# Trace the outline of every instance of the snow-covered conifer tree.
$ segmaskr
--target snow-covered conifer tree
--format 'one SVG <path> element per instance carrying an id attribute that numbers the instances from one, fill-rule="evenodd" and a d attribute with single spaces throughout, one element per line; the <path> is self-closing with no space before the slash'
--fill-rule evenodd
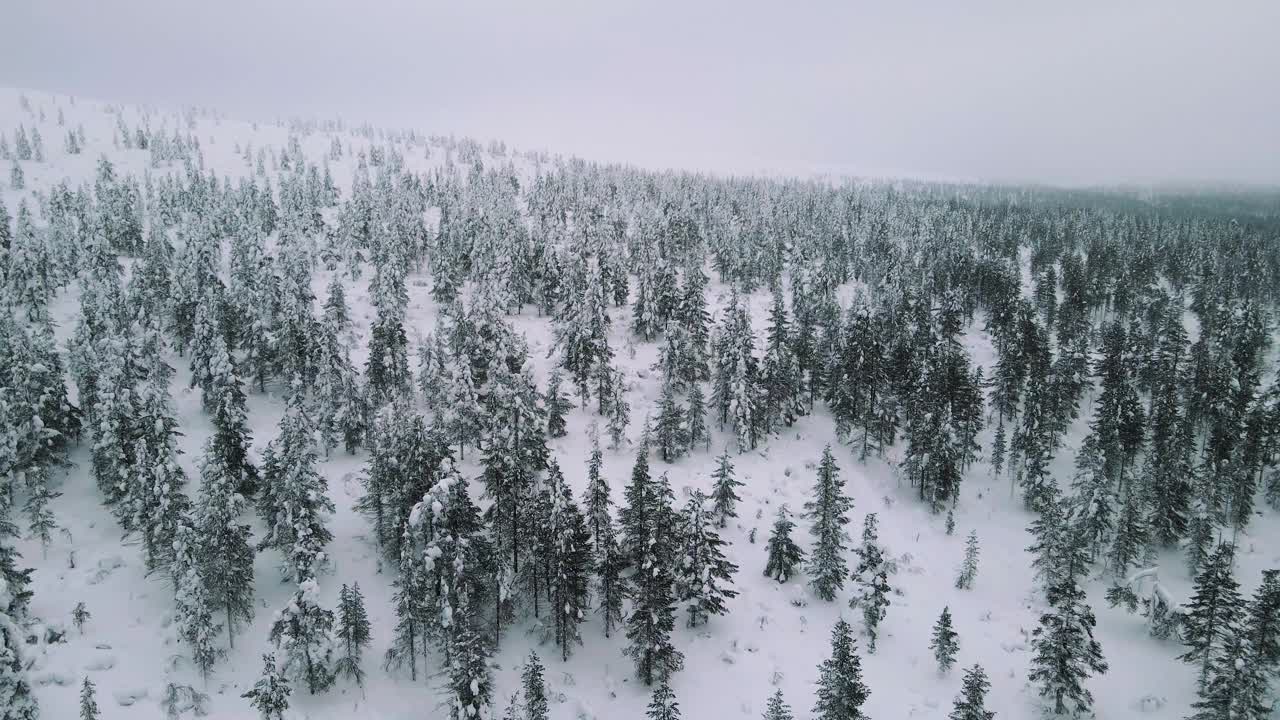
<path id="1" fill-rule="evenodd" d="M 862 680 L 860 659 L 857 655 L 849 624 L 841 618 L 832 629 L 831 656 L 820 665 L 817 698 L 813 711 L 814 720 L 867 720 L 861 708 L 871 693 Z"/>
<path id="2" fill-rule="evenodd" d="M 955 661 L 955 655 L 958 650 L 957 634 L 952 626 L 952 617 L 948 607 L 944 607 L 943 611 L 934 625 L 930 643 L 930 647 L 938 664 L 940 672 L 947 673 Z"/>
<path id="3" fill-rule="evenodd" d="M 334 683 L 333 662 L 333 637 L 334 613 L 318 605 L 319 588 L 314 578 L 309 577 L 301 582 L 287 604 L 276 615 L 270 631 L 270 639 L 284 655 L 280 670 L 281 674 L 305 685 L 312 695 L 327 690 Z"/>
<path id="4" fill-rule="evenodd" d="M 815 539 L 808 565 L 810 584 L 820 599 L 831 601 L 843 587 L 848 570 L 843 554 L 848 536 L 843 527 L 848 523 L 847 512 L 852 508 L 852 500 L 844 494 L 842 481 L 829 445 L 824 450 L 820 463 L 812 500 L 805 503 L 808 518 L 812 520 L 811 533 Z"/>

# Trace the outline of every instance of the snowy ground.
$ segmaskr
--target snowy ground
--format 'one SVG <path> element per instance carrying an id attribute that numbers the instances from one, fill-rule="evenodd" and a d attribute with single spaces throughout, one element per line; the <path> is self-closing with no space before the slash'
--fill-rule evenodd
<path id="1" fill-rule="evenodd" d="M 871 718 L 945 718 L 960 685 L 960 671 L 940 677 L 928 646 L 930 628 L 945 604 L 950 606 L 960 641 L 958 668 L 981 662 L 992 679 L 988 706 L 1002 718 L 1036 717 L 1040 702 L 1026 682 L 1030 635 L 1043 605 L 1033 583 L 1026 528 L 1032 518 L 1010 494 L 1008 478 L 995 479 L 982 463 L 966 477 L 953 537 L 945 535 L 943 517 L 930 515 L 899 480 L 892 457 L 860 464 L 848 449 L 836 447 L 838 461 L 855 505 L 850 530 L 856 538 L 865 512 L 879 513 L 882 542 L 900 565 L 877 654 L 862 656 L 865 679 L 872 691 L 865 709 Z M 62 530 L 45 552 L 36 541 L 21 543 L 25 563 L 35 566 L 33 615 L 68 629 L 67 642 L 41 647 L 34 673 L 45 718 L 75 717 L 80 679 L 87 675 L 97 684 L 103 720 L 163 717 L 159 701 L 168 681 L 203 685 L 183 660 L 168 625 L 173 598 L 165 580 L 145 576 L 140 547 L 124 540 L 88 473 L 88 447 L 75 450 L 54 508 Z M 822 447 L 835 442 L 833 422 L 821 408 L 754 452 L 733 458 L 745 486 L 739 520 L 725 531 L 729 558 L 740 566 L 730 612 L 695 633 L 680 627 L 674 637 L 687 662 L 673 684 L 685 718 L 759 717 L 774 686 L 781 687 L 800 719 L 809 716 L 818 664 L 828 655 L 830 627 L 841 613 L 862 626 L 847 606 L 848 591 L 834 604 L 813 599 L 802 574 L 783 586 L 761 576 L 768 532 L 778 504 L 798 510 L 808 496 Z M 380 563 L 366 520 L 354 512 L 365 456 L 337 453 L 322 464 L 337 511 L 332 519 L 334 571 L 320 579 L 325 606 L 333 607 L 341 583 L 360 583 L 374 629 L 365 690 L 343 684 L 319 697 L 295 692 L 292 715 L 301 719 L 445 717 L 439 677 L 413 682 L 404 674 L 383 672 L 380 661 L 393 630 L 392 573 Z M 1149 638 L 1140 618 L 1106 606 L 1101 579 L 1089 588 L 1110 673 L 1090 680 L 1098 718 L 1182 718 L 1194 697 L 1193 669 L 1175 659 L 1181 646 Z M 122 175 L 147 170 L 147 152 L 112 147 L 115 114 L 102 104 L 29 92 L 32 114 L 20 108 L 18 90 L 0 90 L 0 128 L 11 141 L 19 123 L 41 129 L 47 162 L 25 164 L 27 190 L 0 185 L 4 203 L 15 214 L 20 199 L 63 178 L 91 184 L 99 154 L 109 155 Z M 544 655 L 554 718 L 642 718 L 650 693 L 635 681 L 619 637 L 606 640 L 595 617 L 584 628 L 585 645 L 565 664 L 549 648 Z M 257 615 L 205 686 L 213 720 L 254 716 L 241 694 L 258 678 L 271 616 L 293 589 L 279 582 L 278 557 L 266 552 L 257 559 Z M 250 172 L 235 144 L 281 149 L 290 135 L 286 126 L 241 124 L 207 113 L 192 116 L 209 167 L 234 178 Z M 658 399 L 658 378 L 649 370 L 659 347 L 627 338 L 628 311 L 614 312 L 615 344 L 631 385 L 632 438 Z M 1240 541 L 1237 575 L 1246 594 L 1253 591 L 1264 568 L 1280 566 L 1280 524 L 1269 509 Z M 198 483 L 194 460 L 210 429 L 182 359 L 174 358 L 173 400 L 181 423 L 187 476 Z M 576 495 L 585 482 L 590 414 L 577 409 L 569 416 L 569 436 L 550 443 Z M 710 453 L 700 451 L 669 466 L 654 458 L 655 471 L 668 471 L 675 490 L 708 488 L 714 457 L 729 439 L 716 432 Z M 519 627 L 510 630 L 494 660 L 499 709 L 517 685 L 519 664 L 536 641 Z M 282 409 L 278 387 L 250 395 L 251 425 L 259 452 L 273 438 Z M 426 277 L 411 276 L 408 332 L 413 343 L 433 328 L 435 312 Z M 548 370 L 549 323 L 529 309 L 511 321 L 528 339 L 541 384 Z M 955 590 L 953 584 L 968 531 L 976 529 L 983 548 L 974 590 Z M 358 339 L 353 359 L 360 367 L 372 312 L 363 282 L 348 290 Z M 633 462 L 632 451 L 606 451 L 605 468 L 618 502 Z M 1191 586 L 1180 555 L 1161 557 L 1160 578 L 1182 598 Z M 70 291 L 56 302 L 59 339 L 64 345 L 79 306 Z M 85 127 L 89 147 L 79 156 L 65 155 L 61 138 L 79 123 Z M 990 367 L 993 353 L 978 324 L 967 339 L 976 362 Z M 1084 428 L 1081 422 L 1058 457 L 1057 476 L 1064 481 Z M 317 131 L 302 141 L 307 154 L 318 159 L 329 147 L 331 134 Z M 409 167 L 424 171 L 444 160 L 441 152 L 406 157 Z M 80 634 L 71 625 L 71 609 L 82 600 L 93 616 Z M 152 128 L 176 126 L 178 115 L 153 109 L 146 111 Z M 332 164 L 336 182 L 347 187 L 354 154 Z M 753 318 L 763 331 L 768 299 L 763 293 L 751 298 Z M 341 138 L 359 150 L 368 140 L 343 132 Z M 712 284 L 713 308 L 723 303 L 725 288 Z M 799 520 L 796 539 L 808 546 L 807 522 Z M 330 277 L 318 271 L 315 282 L 320 297 Z M 131 127 L 145 110 L 126 108 Z M 61 108 L 67 127 L 55 122 Z"/>

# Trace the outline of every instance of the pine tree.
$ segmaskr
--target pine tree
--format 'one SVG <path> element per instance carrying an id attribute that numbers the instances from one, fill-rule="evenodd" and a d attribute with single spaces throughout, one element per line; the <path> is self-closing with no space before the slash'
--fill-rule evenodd
<path id="1" fill-rule="evenodd" d="M 684 413 L 676 397 L 676 389 L 673 381 L 669 379 L 664 383 L 659 404 L 659 414 L 655 430 L 655 439 L 661 456 L 664 462 L 671 463 L 685 452 L 686 444 Z"/>
<path id="2" fill-rule="evenodd" d="M 779 689 L 770 697 L 762 720 L 795 720 L 790 707 L 785 701 L 781 689 Z"/>
<path id="3" fill-rule="evenodd" d="M 284 713 L 289 707 L 288 699 L 292 691 L 287 679 L 277 666 L 274 654 L 264 654 L 264 666 L 262 677 L 257 681 L 252 689 L 241 696 L 250 700 L 250 705 L 258 710 L 262 720 L 284 720 Z"/>
<path id="4" fill-rule="evenodd" d="M 833 600 L 837 592 L 843 588 L 847 567 L 843 554 L 848 536 L 843 527 L 848 523 L 847 512 L 852 508 L 852 500 L 843 494 L 843 485 L 831 449 L 827 446 L 820 461 L 813 499 L 805 504 L 808 518 L 814 521 L 810 531 L 816 541 L 809 560 L 808 571 L 811 578 L 810 583 L 818 597 L 827 601 Z"/>
<path id="5" fill-rule="evenodd" d="M 1107 566 L 1117 578 L 1125 577 L 1131 568 L 1140 562 L 1147 549 L 1150 539 L 1149 524 L 1147 512 L 1148 506 L 1142 494 L 1134 486 L 1129 488 L 1117 519 L 1116 528 L 1106 559 Z"/>
<path id="6" fill-rule="evenodd" d="M 995 712 L 985 710 L 985 697 L 990 687 L 990 683 L 983 668 L 976 664 L 964 672 L 963 687 L 956 699 L 948 720 L 994 720 Z"/>
<path id="7" fill-rule="evenodd" d="M 98 720 L 99 716 L 99 709 L 95 697 L 95 684 L 86 676 L 82 683 L 80 695 L 80 720 Z"/>
<path id="8" fill-rule="evenodd" d="M 888 597 L 889 590 L 886 571 L 881 569 L 873 578 L 865 589 L 861 602 L 865 627 L 869 637 L 868 650 L 869 654 L 875 652 L 879 626 L 886 614 L 885 608 L 890 604 Z"/>
<path id="9" fill-rule="evenodd" d="M 788 582 L 796 566 L 802 562 L 804 555 L 802 549 L 790 538 L 794 525 L 785 505 L 779 508 L 768 543 L 768 560 L 763 574 L 781 583 Z"/>
<path id="10" fill-rule="evenodd" d="M 1274 673 L 1280 669 L 1280 571 L 1272 569 L 1263 572 L 1263 579 L 1248 605 L 1248 610 L 1244 631 L 1249 649 L 1255 659 L 1263 668 Z"/>
<path id="11" fill-rule="evenodd" d="M 654 691 L 646 713 L 647 720 L 680 720 L 680 714 L 679 707 L 668 681 L 664 679 Z"/>
<path id="12" fill-rule="evenodd" d="M 861 665 L 851 634 L 851 627 L 841 618 L 833 627 L 831 657 L 820 664 L 820 677 L 818 682 L 817 699 L 813 712 L 815 720 L 867 720 L 861 708 L 871 693 L 861 678 Z"/>
<path id="13" fill-rule="evenodd" d="M 312 695 L 329 689 L 334 681 L 332 666 L 333 647 L 331 634 L 334 622 L 334 613 L 318 605 L 318 586 L 314 579 L 308 578 L 301 582 L 289 602 L 275 617 L 270 632 L 270 640 L 285 654 L 280 672 L 298 682 L 304 682 Z"/>
<path id="14" fill-rule="evenodd" d="M 354 680 L 359 686 L 363 686 L 364 672 L 361 666 L 361 657 L 364 647 L 369 644 L 371 627 L 364 606 L 358 583 L 350 587 L 344 584 L 340 590 L 337 614 L 337 639 L 341 646 L 342 655 L 334 665 L 335 675 L 347 677 Z"/>
<path id="15" fill-rule="evenodd" d="M 638 678 L 647 685 L 665 681 L 683 666 L 683 655 L 671 643 L 670 635 L 674 628 L 675 602 L 674 554 L 678 549 L 674 542 L 677 533 L 670 486 L 665 474 L 656 480 L 648 479 L 646 459 L 647 445 L 642 444 L 632 484 L 628 489 L 628 507 L 623 510 L 624 552 L 635 571 L 633 576 L 632 611 L 626 622 L 629 644 L 626 652 L 634 661 Z"/>
<path id="16" fill-rule="evenodd" d="M 549 380 L 547 390 L 544 399 L 544 406 L 547 417 L 547 434 L 552 438 L 564 437 L 566 433 L 565 416 L 569 409 L 569 403 L 560 390 L 561 378 L 559 371 L 553 371 Z"/>
<path id="17" fill-rule="evenodd" d="M 686 435 L 687 445 L 690 450 L 700 447 L 708 448 L 710 443 L 710 433 L 706 423 L 706 412 L 704 395 L 699 383 L 692 382 L 688 395 L 688 407 L 686 411 Z"/>
<path id="18" fill-rule="evenodd" d="M 734 469 L 727 450 L 717 460 L 717 468 L 712 477 L 714 482 L 712 496 L 714 503 L 714 512 L 718 519 L 718 527 L 725 528 L 727 523 L 727 519 L 731 517 L 736 518 L 736 505 L 741 499 L 734 488 L 743 486 L 742 482 L 737 480 L 734 475 Z"/>
<path id="19" fill-rule="evenodd" d="M 1199 664 L 1199 684 L 1201 692 L 1205 692 L 1213 662 L 1220 657 L 1226 641 L 1237 634 L 1244 605 L 1239 593 L 1239 585 L 1231 573 L 1235 547 L 1226 543 L 1219 545 L 1195 578 L 1193 595 L 1187 606 L 1183 621 L 1182 637 L 1189 650 L 1179 657 L 1186 662 Z"/>
<path id="20" fill-rule="evenodd" d="M 327 483 L 318 470 L 313 427 L 304 409 L 300 381 L 294 380 L 295 391 L 280 422 L 280 435 L 267 448 L 263 463 L 264 489 L 258 498 L 258 507 L 267 528 L 266 534 L 259 544 L 260 548 L 272 547 L 282 551 L 286 558 L 285 569 L 287 576 L 299 582 L 313 577 L 325 562 L 325 547 L 333 537 L 326 524 L 326 516 L 336 511 L 327 494 Z"/>
<path id="21" fill-rule="evenodd" d="M 175 548 L 171 572 L 175 587 L 175 616 L 174 623 L 180 637 L 190 648 L 192 662 L 206 678 L 215 663 L 226 653 L 215 645 L 216 639 L 222 628 L 214 619 L 215 606 L 212 601 L 207 578 L 202 571 L 200 559 L 201 550 L 198 546 L 199 540 L 189 518 L 184 517 L 180 523 L 173 542 Z"/>
<path id="22" fill-rule="evenodd" d="M 958 635 L 953 628 L 949 607 L 945 607 L 934 626 L 930 647 L 933 651 L 941 673 L 948 673 L 955 660 L 955 655 L 959 648 L 957 640 Z"/>
<path id="23" fill-rule="evenodd" d="M 621 624 L 623 619 L 623 601 L 627 594 L 627 585 L 621 574 L 624 567 L 624 558 L 621 553 L 612 521 L 607 519 L 601 527 L 601 534 L 598 539 L 597 560 L 597 582 L 596 593 L 599 603 L 597 610 L 603 617 L 605 637 L 608 638 L 613 629 Z"/>
<path id="24" fill-rule="evenodd" d="M 549 716 L 549 711 L 543 674 L 544 669 L 536 653 L 531 651 L 521 675 L 521 681 L 524 698 L 524 714 L 522 720 L 547 720 Z"/>
<path id="25" fill-rule="evenodd" d="M 594 548 L 599 561 L 601 558 L 601 544 L 602 534 L 611 523 L 610 507 L 612 503 L 608 481 L 603 475 L 602 470 L 603 456 L 600 448 L 598 433 L 592 432 L 592 449 L 588 462 L 588 478 L 583 503 L 588 523 L 591 529 Z"/>
<path id="26" fill-rule="evenodd" d="M 475 630 L 468 609 L 464 606 L 454 613 L 451 621 L 447 652 L 450 659 L 449 683 L 454 696 L 454 702 L 451 708 L 451 718 L 456 719 L 485 717 L 492 700 L 492 681 L 483 639 Z"/>
<path id="27" fill-rule="evenodd" d="M 976 576 L 978 565 L 979 548 L 976 530 L 972 530 L 967 537 L 965 556 L 955 584 L 956 589 L 971 589 Z"/>
<path id="28" fill-rule="evenodd" d="M 715 531 L 713 518 L 706 510 L 705 496 L 699 491 L 694 491 L 684 510 L 683 527 L 683 560 L 677 582 L 681 589 L 681 601 L 685 603 L 689 618 L 689 627 L 695 627 L 706 622 L 710 615 L 721 615 L 728 612 L 724 602 L 737 596 L 737 591 L 731 588 L 733 574 L 737 572 L 737 566 L 726 559 L 722 549 L 725 543 Z"/>
<path id="29" fill-rule="evenodd" d="M 1084 593 L 1072 578 L 1065 578 L 1049 588 L 1048 595 L 1050 610 L 1041 615 L 1039 626 L 1034 630 L 1032 644 L 1034 653 L 1029 680 L 1040 685 L 1040 697 L 1053 697 L 1055 714 L 1061 715 L 1069 709 L 1076 715 L 1088 712 L 1092 705 L 1092 694 L 1082 685 L 1091 673 L 1105 673 L 1109 667 L 1103 658 L 1101 647 L 1092 635 L 1096 621 L 1091 608 L 1086 604 Z"/>
<path id="30" fill-rule="evenodd" d="M 1245 642 L 1238 634 L 1231 634 L 1224 642 L 1220 657 L 1211 660 L 1207 679 L 1200 692 L 1200 699 L 1191 704 L 1196 711 L 1188 720 L 1266 720 L 1272 716 L 1272 706 L 1264 671 L 1250 654 Z"/>
<path id="31" fill-rule="evenodd" d="M 568 660 L 572 646 L 582 642 L 578 626 L 584 618 L 588 603 L 590 574 L 592 566 L 590 538 L 585 519 L 574 501 L 556 463 L 552 459 L 548 472 L 548 489 L 551 496 L 551 507 L 548 530 L 551 534 L 551 543 L 548 549 L 550 598 L 555 620 L 555 637 L 564 661 Z"/>
<path id="32" fill-rule="evenodd" d="M 207 589 L 210 605 L 222 611 L 230 642 L 233 647 L 236 621 L 251 622 L 253 615 L 254 552 L 249 542 L 250 526 L 239 521 L 246 503 L 238 492 L 221 459 L 217 457 L 211 440 L 201 461 L 201 486 L 194 513 L 195 531 L 200 543 L 202 560 L 200 571 Z"/>

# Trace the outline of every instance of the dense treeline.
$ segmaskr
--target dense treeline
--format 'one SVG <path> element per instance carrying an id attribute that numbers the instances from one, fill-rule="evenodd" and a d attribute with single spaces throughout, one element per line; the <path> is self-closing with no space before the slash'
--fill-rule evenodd
<path id="1" fill-rule="evenodd" d="M 1269 362 L 1280 283 L 1280 213 L 1270 195 L 1139 196 L 1044 189 L 730 179 L 510 155 L 502 148 L 408 134 L 332 133 L 327 154 L 305 154 L 319 134 L 301 125 L 284 148 L 237 148 L 248 170 L 236 183 L 207 169 L 195 135 L 129 126 L 119 115 L 115 146 L 149 153 L 143 177 L 126 174 L 103 152 L 93 185 L 60 184 L 21 195 L 14 217 L 0 204 L 4 312 L 0 317 L 0 536 L 16 535 L 21 514 L 31 534 L 49 542 L 56 475 L 74 442 L 88 445 L 95 482 L 123 530 L 140 538 L 149 569 L 172 576 L 178 630 L 199 670 L 208 672 L 253 612 L 253 550 L 275 549 L 296 593 L 270 630 L 276 653 L 250 698 L 266 717 L 278 715 L 293 682 L 320 693 L 342 676 L 361 681 L 360 648 L 369 641 L 360 592 L 345 590 L 338 616 L 318 604 L 317 583 L 329 566 L 324 454 L 368 452 L 361 507 L 395 576 L 396 635 L 385 661 L 418 679 L 433 663 L 447 674 L 451 713 L 470 718 L 495 704 L 487 659 L 511 623 L 531 618 L 567 660 L 594 610 L 606 635 L 621 630 L 640 681 L 657 686 L 651 717 L 679 716 L 668 682 L 684 663 L 670 637 L 680 616 L 693 627 L 727 611 L 735 572 L 719 535 L 737 500 L 730 456 L 722 456 L 714 493 L 679 506 L 667 476 L 649 463 L 707 451 L 714 426 L 746 453 L 817 410 L 829 413 L 852 461 L 892 456 L 924 505 L 941 514 L 963 501 L 963 479 L 984 458 L 1035 514 L 1032 549 L 1048 602 L 1035 638 L 1031 678 L 1059 714 L 1091 707 L 1084 679 L 1107 669 L 1081 585 L 1091 571 L 1116 578 L 1111 600 L 1156 614 L 1153 597 L 1139 598 L 1129 577 L 1155 548 L 1181 545 L 1197 581 L 1197 598 L 1171 623 L 1201 668 L 1202 718 L 1264 718 L 1263 699 L 1277 667 L 1278 596 L 1272 574 L 1251 603 L 1229 599 L 1231 544 L 1267 504 L 1280 508 L 1280 385 Z M 851 582 L 873 653 L 894 573 L 868 514 L 860 547 L 848 547 L 849 510 L 835 448 L 827 448 L 806 510 L 815 542 L 807 555 L 791 540 L 792 516 L 781 509 L 760 568 L 783 583 L 803 564 L 817 598 L 830 602 Z M 556 457 L 549 448 L 576 399 L 616 449 L 635 447 L 635 467 L 615 513 L 596 437 L 591 458 Z M 182 358 L 216 431 L 205 442 L 194 501 L 176 456 L 177 423 L 169 396 L 173 356 Z M 858 718 L 867 695 L 847 623 L 835 627 L 814 710 L 818 718 Z M 633 417 L 618 342 L 658 343 L 661 401 L 650 418 Z M 17 659 L 26 580 L 6 539 L 0 546 L 0 631 Z M 286 411 L 259 464 L 252 461 L 245 394 L 271 388 L 286 396 Z M 527 343 L 506 317 L 530 311 L 551 317 L 557 373 L 539 387 Z M 422 272 L 441 311 L 436 327 L 412 349 L 407 326 L 409 276 Z M 365 276 L 376 317 L 359 349 L 343 282 Z M 52 303 L 64 288 L 76 290 L 80 308 L 65 358 L 53 342 Z M 48 154 L 20 126 L 0 146 L 19 190 L 24 167 Z M 987 675 L 974 666 L 952 718 L 982 718 Z M 1078 419 L 1089 426 L 1069 477 L 1054 475 L 1066 432 Z M 36 716 L 20 661 L 0 666 L 0 686 Z M 560 470 L 565 462 L 589 462 L 590 487 L 575 499 Z M 976 366 L 965 336 L 982 331 L 991 339 L 993 366 Z M 405 169 L 408 154 L 444 155 L 427 175 Z M 328 164 L 354 158 L 351 187 L 339 189 Z M 958 589 L 975 582 L 978 543 L 974 535 Z M 254 504 L 267 531 L 255 541 L 241 518 Z M 66 153 L 104 151 L 68 129 Z M 526 670 L 525 696 L 542 693 L 537 657 Z M 751 295 L 769 295 L 766 322 L 751 317 Z M 313 295 L 318 272 L 333 273 L 324 298 Z M 770 703 L 769 717 L 790 717 L 780 693 Z"/>

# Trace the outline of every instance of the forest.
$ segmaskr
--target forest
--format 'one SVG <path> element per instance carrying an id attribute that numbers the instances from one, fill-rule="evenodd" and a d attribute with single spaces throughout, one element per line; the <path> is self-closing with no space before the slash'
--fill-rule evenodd
<path id="1" fill-rule="evenodd" d="M 236 123 L 211 110 L 104 105 L 65 96 L 3 91 L 0 95 L 0 702 L 0 719 L 178 717 L 642 718 L 1014 718 L 1035 716 L 1260 720 L 1277 717 L 1280 670 L 1280 386 L 1276 347 L 1280 278 L 1280 191 L 1086 189 L 843 179 L 810 180 L 649 171 L 464 139 L 328 121 Z"/>

